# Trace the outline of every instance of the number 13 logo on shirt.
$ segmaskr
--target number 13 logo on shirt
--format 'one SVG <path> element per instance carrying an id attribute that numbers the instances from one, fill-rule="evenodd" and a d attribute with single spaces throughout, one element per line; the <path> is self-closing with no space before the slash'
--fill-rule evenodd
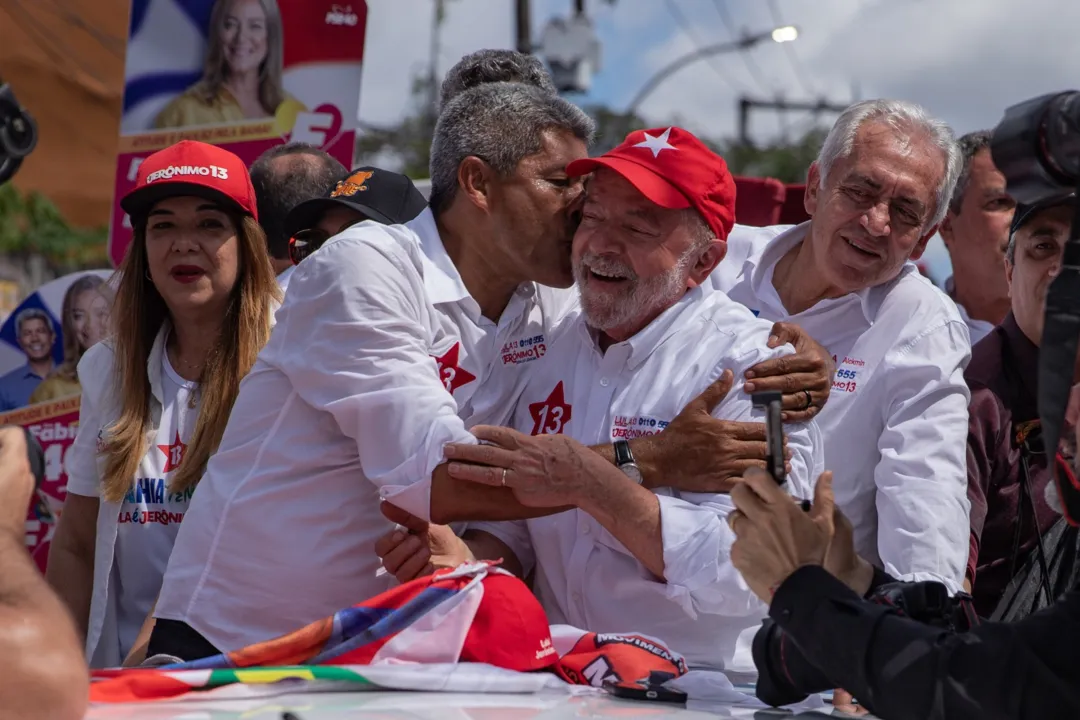
<path id="1" fill-rule="evenodd" d="M 550 434 L 562 434 L 566 424 L 571 420 L 572 407 L 565 402 L 563 382 L 560 381 L 555 387 L 546 400 L 529 404 L 529 410 L 534 423 L 531 435 Z"/>
<path id="2" fill-rule="evenodd" d="M 477 379 L 474 375 L 459 365 L 459 359 L 461 343 L 457 342 L 445 354 L 434 358 L 437 364 L 439 377 L 448 392 L 453 394 L 456 389 Z"/>

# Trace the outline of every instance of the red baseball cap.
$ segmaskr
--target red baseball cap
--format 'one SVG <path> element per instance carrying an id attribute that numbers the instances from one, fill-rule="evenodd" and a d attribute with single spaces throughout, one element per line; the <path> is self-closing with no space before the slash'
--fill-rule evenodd
<path id="1" fill-rule="evenodd" d="M 140 165 L 136 187 L 124 196 L 120 203 L 123 210 L 131 216 L 141 216 L 148 213 L 153 204 L 164 198 L 185 195 L 194 195 L 232 207 L 257 220 L 257 203 L 246 165 L 238 156 L 220 147 L 196 141 L 184 140 L 149 156 Z"/>
<path id="2" fill-rule="evenodd" d="M 575 160 L 568 165 L 566 171 L 571 176 L 590 174 L 602 166 L 618 173 L 631 183 L 649 200 L 662 207 L 670 209 L 695 208 L 720 240 L 726 239 L 734 223 L 736 187 L 725 161 L 688 130 L 677 127 L 632 131 L 620 145 L 600 157 Z"/>

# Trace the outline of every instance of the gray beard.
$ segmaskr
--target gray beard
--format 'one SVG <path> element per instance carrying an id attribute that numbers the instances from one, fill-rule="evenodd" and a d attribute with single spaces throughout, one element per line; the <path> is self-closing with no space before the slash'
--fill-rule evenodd
<path id="1" fill-rule="evenodd" d="M 697 259 L 699 253 L 689 252 L 670 270 L 661 275 L 644 280 L 638 279 L 630 280 L 626 288 L 615 293 L 589 293 L 584 290 L 585 279 L 590 270 L 583 263 L 576 265 L 574 270 L 583 312 L 588 326 L 600 331 L 631 325 L 637 320 L 646 316 L 656 309 L 670 307 L 685 293 L 687 272 Z M 598 264 L 600 268 L 605 269 L 605 264 Z"/>

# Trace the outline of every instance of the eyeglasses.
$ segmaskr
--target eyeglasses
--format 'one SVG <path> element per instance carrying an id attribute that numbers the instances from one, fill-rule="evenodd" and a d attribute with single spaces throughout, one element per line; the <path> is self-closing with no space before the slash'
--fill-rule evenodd
<path id="1" fill-rule="evenodd" d="M 298 232 L 289 240 L 289 253 L 290 259 L 295 266 L 313 253 L 327 241 L 330 236 L 325 230 L 318 228 L 310 228 Z"/>

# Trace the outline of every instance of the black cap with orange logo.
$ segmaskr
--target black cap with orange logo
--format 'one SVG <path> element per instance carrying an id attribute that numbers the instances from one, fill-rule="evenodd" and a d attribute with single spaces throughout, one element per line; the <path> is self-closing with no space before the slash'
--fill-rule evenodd
<path id="1" fill-rule="evenodd" d="M 406 223 L 421 213 L 428 204 L 424 197 L 409 178 L 401 174 L 372 167 L 362 167 L 351 171 L 322 197 L 300 203 L 289 212 L 285 221 L 285 230 L 291 235 L 314 227 L 323 214 L 333 207 L 342 206 L 350 208 L 377 222 L 389 225 Z"/>

